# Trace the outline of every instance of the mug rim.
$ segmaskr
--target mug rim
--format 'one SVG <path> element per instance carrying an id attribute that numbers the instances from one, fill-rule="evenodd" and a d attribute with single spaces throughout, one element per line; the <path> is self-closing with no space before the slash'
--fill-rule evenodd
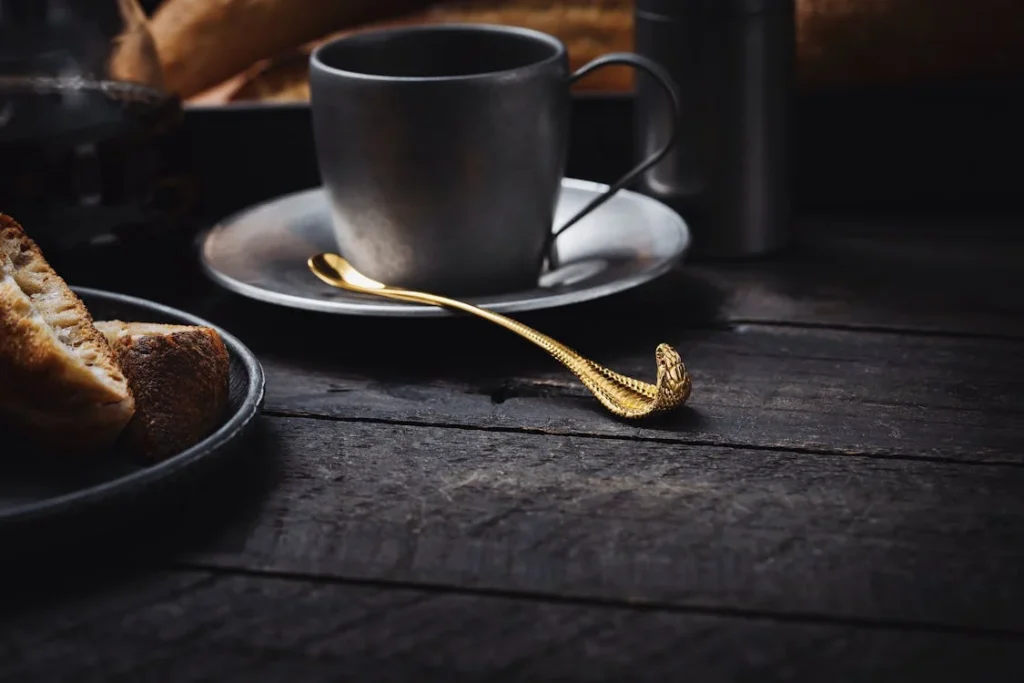
<path id="1" fill-rule="evenodd" d="M 437 23 L 409 26 L 387 27 L 360 31 L 339 37 L 318 45 L 310 54 L 310 66 L 328 74 L 359 80 L 381 82 L 434 83 L 478 80 L 526 73 L 541 68 L 564 58 L 567 50 L 563 42 L 556 37 L 538 30 L 517 26 L 482 23 Z M 515 35 L 544 43 L 553 48 L 553 52 L 549 57 L 508 69 L 442 76 L 396 76 L 366 73 L 344 69 L 328 65 L 320 58 L 323 51 L 339 44 L 416 33 L 440 32 L 459 31 Z"/>

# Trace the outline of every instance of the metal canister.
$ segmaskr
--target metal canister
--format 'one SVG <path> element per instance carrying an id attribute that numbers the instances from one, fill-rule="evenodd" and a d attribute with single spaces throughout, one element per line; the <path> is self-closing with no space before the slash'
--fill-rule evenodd
<path id="1" fill-rule="evenodd" d="M 694 256 L 709 258 L 741 258 L 769 253 L 784 247 L 791 237 L 791 124 L 795 58 L 795 0 L 636 0 L 635 33 L 636 51 L 662 64 L 679 84 L 682 103 L 678 143 L 671 153 L 642 177 L 637 189 L 674 207 L 691 224 Z M 667 137 L 671 113 L 657 84 L 641 73 L 637 83 L 637 156 L 643 158 L 661 145 Z"/>

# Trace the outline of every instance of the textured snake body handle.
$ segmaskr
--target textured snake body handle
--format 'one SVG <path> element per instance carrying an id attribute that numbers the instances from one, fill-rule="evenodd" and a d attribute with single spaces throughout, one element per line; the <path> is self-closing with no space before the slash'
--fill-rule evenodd
<path id="1" fill-rule="evenodd" d="M 639 418 L 673 409 L 686 402 L 691 390 L 691 379 L 678 353 L 668 344 L 660 344 L 656 349 L 657 385 L 651 384 L 619 374 L 584 357 L 568 347 L 522 323 L 493 312 L 438 295 L 392 288 L 368 290 L 364 292 L 393 299 L 456 309 L 487 319 L 516 333 L 544 349 L 571 371 L 610 412 L 626 418 Z"/>

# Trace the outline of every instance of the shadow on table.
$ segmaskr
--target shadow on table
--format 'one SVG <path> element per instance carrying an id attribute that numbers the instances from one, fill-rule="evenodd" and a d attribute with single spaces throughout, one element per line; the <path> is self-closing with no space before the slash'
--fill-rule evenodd
<path id="1" fill-rule="evenodd" d="M 677 435 L 681 432 L 697 432 L 706 431 L 710 425 L 709 419 L 697 408 L 691 405 L 684 405 L 683 407 L 670 413 L 653 416 L 644 420 L 643 425 L 644 431 L 654 435 L 660 432 Z"/>
<path id="2" fill-rule="evenodd" d="M 164 490 L 148 499 L 145 490 L 137 502 L 97 514 L 36 525 L 0 537 L 4 561 L 0 567 L 0 600 L 6 616 L 33 607 L 41 601 L 58 601 L 145 573 L 174 566 L 174 558 L 212 543 L 228 529 L 249 527 L 274 483 L 280 479 L 274 438 L 259 420 L 246 446 L 226 461 L 195 479 Z"/>

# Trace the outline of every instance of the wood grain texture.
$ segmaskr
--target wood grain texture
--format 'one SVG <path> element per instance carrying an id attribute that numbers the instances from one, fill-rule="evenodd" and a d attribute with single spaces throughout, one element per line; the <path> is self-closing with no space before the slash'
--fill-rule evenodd
<path id="1" fill-rule="evenodd" d="M 676 680 L 681 672 L 700 681 L 1018 681 L 1024 672 L 1018 651 L 1024 634 L 1024 589 L 1018 579 L 1024 524 L 1020 300 L 1008 294 L 1020 277 L 1013 249 L 992 239 L 921 254 L 913 242 L 848 239 L 772 261 L 741 265 L 685 264 L 678 274 L 628 296 L 523 319 L 624 372 L 649 372 L 655 342 L 667 339 L 681 347 L 697 382 L 691 411 L 639 429 L 610 419 L 534 349 L 474 321 L 377 321 L 281 311 L 221 293 L 178 259 L 146 264 L 144 272 L 108 269 L 108 286 L 176 305 L 220 323 L 255 349 L 267 369 L 270 412 L 316 414 L 316 419 L 264 416 L 252 455 L 231 481 L 207 485 L 222 506 L 148 537 L 147 565 L 188 571 L 132 578 L 94 549 L 68 573 L 0 583 L 0 680 L 277 680 L 286 675 L 316 682 L 371 671 L 375 680 L 427 679 L 510 681 Z M 83 560 L 95 561 L 108 582 L 71 591 L 56 584 L 81 582 Z M 597 322 L 596 314 L 643 322 L 623 332 Z M 466 352 L 476 344 L 492 345 L 499 363 Z"/>
<path id="2" fill-rule="evenodd" d="M 440 592 L 331 584 L 248 576 L 226 576 L 197 572 L 153 575 L 62 594 L 60 602 L 42 603 L 18 614 L 6 613 L 0 624 L 0 679 L 15 681 L 243 681 L 250 683 L 290 679 L 311 683 L 345 680 L 401 681 L 418 680 L 518 682 L 556 681 L 677 681 L 680 674 L 703 683 L 757 681 L 902 683 L 907 680 L 1010 682 L 1024 675 L 1019 639 L 859 627 L 841 624 L 791 622 L 542 602 Z"/>
<path id="3" fill-rule="evenodd" d="M 709 444 L 986 462 L 1024 462 L 1024 372 L 1020 342 L 745 324 L 725 330 L 669 330 L 669 326 L 632 329 L 615 339 L 599 337 L 608 327 L 574 318 L 532 324 L 618 372 L 649 379 L 654 371 L 653 348 L 662 340 L 679 348 L 693 378 L 694 391 L 686 407 L 660 419 L 636 423 L 621 421 L 608 414 L 571 375 L 523 342 L 471 321 L 448 321 L 446 327 L 377 326 L 360 321 L 360 335 L 336 337 L 328 333 L 303 337 L 301 354 L 294 345 L 258 339 L 254 329 L 235 330 L 251 340 L 268 376 L 267 409 L 284 414 L 316 415 L 349 420 L 368 420 L 564 434 L 598 435 L 630 440 L 658 440 L 682 444 Z M 413 335 L 438 341 L 411 346 L 407 340 Z M 485 348 L 493 355 L 474 354 L 472 350 Z"/>
<path id="4" fill-rule="evenodd" d="M 188 567 L 290 572 L 325 578 L 423 584 L 492 592 L 811 618 L 815 617 L 1024 634 L 1024 588 L 1016 578 L 1024 553 L 1018 541 L 1024 524 L 1024 469 L 799 454 L 541 435 L 495 434 L 481 431 L 269 418 L 264 445 L 274 455 L 276 484 L 248 518 L 227 524 L 202 545 L 179 553 Z"/>
<path id="5" fill-rule="evenodd" d="M 807 215 L 797 219 L 797 241 L 788 252 L 758 261 L 734 263 L 683 263 L 676 275 L 640 292 L 642 300 L 652 307 L 678 300 L 678 314 L 709 310 L 714 319 L 724 322 L 760 322 L 1024 338 L 1024 301 L 1011 293 L 1024 285 L 1024 238 L 1014 218 L 953 216 L 850 216 Z"/>

